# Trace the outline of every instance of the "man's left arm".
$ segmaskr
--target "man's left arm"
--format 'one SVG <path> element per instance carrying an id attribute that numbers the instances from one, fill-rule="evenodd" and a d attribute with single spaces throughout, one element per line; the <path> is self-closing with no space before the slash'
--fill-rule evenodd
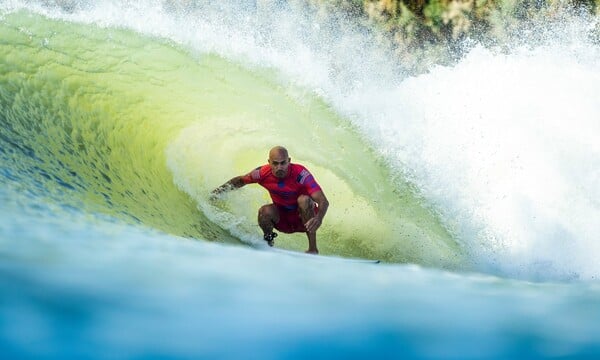
<path id="1" fill-rule="evenodd" d="M 315 192 L 310 195 L 313 200 L 318 204 L 318 211 L 316 215 L 312 218 L 307 221 L 305 225 L 307 232 L 316 232 L 321 225 L 324 217 L 328 209 L 329 203 L 323 191 L 320 190 Z"/>

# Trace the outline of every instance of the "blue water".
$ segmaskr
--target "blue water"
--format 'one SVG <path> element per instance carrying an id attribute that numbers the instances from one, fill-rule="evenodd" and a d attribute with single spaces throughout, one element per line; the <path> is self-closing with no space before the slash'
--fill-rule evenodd
<path id="1" fill-rule="evenodd" d="M 600 294 L 597 235 L 600 228 L 600 170 L 600 49 L 581 34 L 593 25 L 589 19 L 570 18 L 567 26 L 552 29 L 560 35 L 534 46 L 515 46 L 507 53 L 477 45 L 452 67 L 433 66 L 427 74 L 407 77 L 366 35 L 352 28 L 339 29 L 333 19 L 315 19 L 299 6 L 281 7 L 267 3 L 252 4 L 222 3 L 217 11 L 204 4 L 177 7 L 158 2 L 124 5 L 110 1 L 59 7 L 28 2 L 1 2 L 0 95 L 2 129 L 0 147 L 0 352 L 3 358 L 68 358 L 146 357 L 291 359 L 296 358 L 592 358 L 600 356 Z M 279 132 L 293 145 L 292 158 L 309 164 L 333 201 L 320 238 L 322 254 L 383 258 L 381 265 L 353 263 L 327 257 L 293 257 L 255 247 L 254 211 L 265 197 L 259 188 L 232 195 L 225 206 L 216 208 L 207 201 L 206 192 L 251 164 L 259 165 Z M 302 250 L 306 240 L 281 235 L 277 245 Z M 336 238 L 336 223 L 348 228 L 348 242 Z M 271 134 L 267 114 L 284 122 Z M 308 150 L 300 146 L 302 130 L 313 142 Z M 370 183 L 361 171 L 388 181 Z M 245 148 L 245 158 L 227 154 Z"/>

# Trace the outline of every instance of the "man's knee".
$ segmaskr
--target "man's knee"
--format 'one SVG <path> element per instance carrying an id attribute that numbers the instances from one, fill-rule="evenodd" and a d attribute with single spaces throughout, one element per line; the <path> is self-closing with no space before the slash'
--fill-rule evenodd
<path id="1" fill-rule="evenodd" d="M 258 215 L 259 219 L 270 220 L 274 221 L 277 219 L 278 215 L 276 207 L 272 204 L 267 204 L 269 205 L 263 205 L 263 206 L 259 208 Z"/>
<path id="2" fill-rule="evenodd" d="M 298 197 L 298 205 L 301 210 L 306 210 L 311 208 L 312 206 L 313 201 L 310 197 L 305 195 L 302 195 Z"/>

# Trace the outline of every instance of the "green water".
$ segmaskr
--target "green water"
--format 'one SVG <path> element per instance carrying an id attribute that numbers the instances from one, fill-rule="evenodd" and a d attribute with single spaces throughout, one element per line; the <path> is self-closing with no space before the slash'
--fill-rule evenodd
<path id="1" fill-rule="evenodd" d="M 23 191 L 36 192 L 64 206 L 102 213 L 183 237 L 239 243 L 239 232 L 258 235 L 255 219 L 256 208 L 268 200 L 266 192 L 257 186 L 243 188 L 216 205 L 240 223 L 232 225 L 215 219 L 214 214 L 205 214 L 208 192 L 230 178 L 248 171 L 266 161 L 268 149 L 274 145 L 284 145 L 289 149 L 292 160 L 304 164 L 312 171 L 330 200 L 330 210 L 319 233 L 319 247 L 322 253 L 455 268 L 468 268 L 464 254 L 438 220 L 404 182 L 395 180 L 381 158 L 372 152 L 360 135 L 322 100 L 309 91 L 290 84 L 272 70 L 241 66 L 214 55 L 192 53 L 164 40 L 144 37 L 129 31 L 61 22 L 22 12 L 5 16 L 0 25 L 0 140 L 4 149 L 0 165 L 22 184 Z M 307 245 L 303 233 L 278 238 L 279 246 L 301 251 Z"/>

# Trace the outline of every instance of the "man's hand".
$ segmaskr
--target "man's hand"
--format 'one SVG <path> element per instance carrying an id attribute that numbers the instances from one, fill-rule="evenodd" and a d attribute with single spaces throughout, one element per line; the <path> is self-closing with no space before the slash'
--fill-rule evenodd
<path id="1" fill-rule="evenodd" d="M 305 227 L 308 232 L 316 232 L 319 227 L 321 226 L 322 222 L 321 218 L 317 216 L 314 216 L 314 217 L 310 219 L 305 223 Z"/>
<path id="2" fill-rule="evenodd" d="M 209 198 L 210 201 L 214 201 L 220 199 L 222 194 L 227 192 L 244 186 L 245 184 L 242 179 L 242 176 L 238 176 L 231 179 L 222 185 L 213 190 L 210 195 Z"/>
<path id="3" fill-rule="evenodd" d="M 225 192 L 222 187 L 218 187 L 220 188 L 217 188 L 212 191 L 211 192 L 209 196 L 209 200 L 213 202 L 218 200 L 222 198 L 223 193 Z"/>

